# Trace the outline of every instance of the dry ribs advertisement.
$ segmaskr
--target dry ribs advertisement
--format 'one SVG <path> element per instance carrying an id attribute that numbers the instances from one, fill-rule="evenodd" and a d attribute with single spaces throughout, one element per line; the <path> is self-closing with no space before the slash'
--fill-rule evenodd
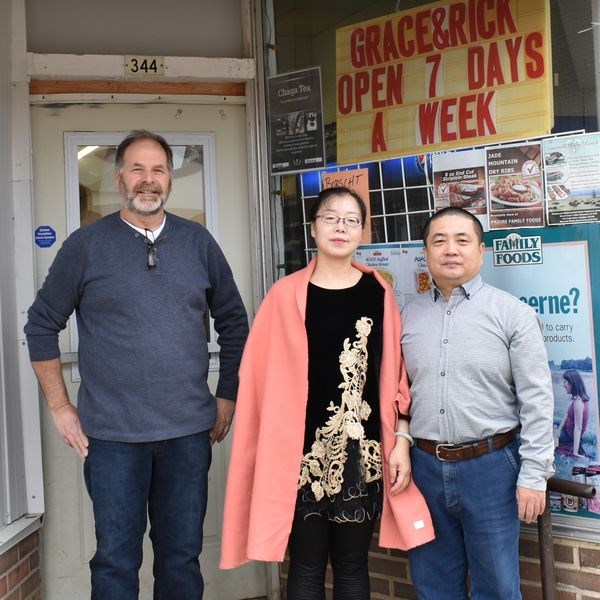
<path id="1" fill-rule="evenodd" d="M 490 229 L 522 228 L 527 227 L 543 227 L 544 221 L 541 162 L 541 148 L 539 143 L 525 145 L 505 146 L 486 149 L 486 154 Z"/>

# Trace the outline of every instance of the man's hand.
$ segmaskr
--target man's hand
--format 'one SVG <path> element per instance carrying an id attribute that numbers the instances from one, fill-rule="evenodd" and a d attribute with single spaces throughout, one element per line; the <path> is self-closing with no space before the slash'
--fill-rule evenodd
<path id="1" fill-rule="evenodd" d="M 226 436 L 230 428 L 235 410 L 235 401 L 230 400 L 218 397 L 216 397 L 216 403 L 217 411 L 215 424 L 210 432 L 210 440 L 211 444 L 222 441 Z"/>
<path id="2" fill-rule="evenodd" d="M 56 430 L 65 443 L 74 449 L 81 458 L 85 458 L 88 453 L 88 439 L 81 427 L 76 408 L 70 402 L 62 373 L 62 369 L 59 358 L 41 361 L 32 361 L 32 366 L 40 384 L 49 410 L 51 414 Z"/>
<path id="3" fill-rule="evenodd" d="M 409 483 L 411 475 L 411 467 L 409 449 L 409 444 L 408 440 L 398 437 L 394 449 L 391 451 L 388 462 L 390 482 L 391 482 L 390 494 L 394 495 L 406 488 Z"/>
<path id="4" fill-rule="evenodd" d="M 85 459 L 88 453 L 88 438 L 82 430 L 76 407 L 69 402 L 50 411 L 55 427 L 58 433 L 65 443 L 74 449 L 81 458 Z"/>
<path id="5" fill-rule="evenodd" d="M 519 519 L 527 523 L 532 523 L 544 512 L 546 501 L 546 492 L 517 486 L 516 491 L 518 505 Z"/>

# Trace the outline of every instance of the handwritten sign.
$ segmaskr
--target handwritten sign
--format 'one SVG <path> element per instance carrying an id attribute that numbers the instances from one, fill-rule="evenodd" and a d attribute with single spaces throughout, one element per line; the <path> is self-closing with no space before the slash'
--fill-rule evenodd
<path id="1" fill-rule="evenodd" d="M 462 1 L 438 2 L 338 29 L 336 36 L 338 162 L 344 164 L 452 148 L 488 144 L 546 134 L 553 124 L 548 0 L 493 0 L 486 2 Z"/>
<path id="2" fill-rule="evenodd" d="M 371 244 L 371 238 L 370 207 L 369 192 L 368 169 L 352 169 L 350 170 L 343 170 L 335 172 L 323 173 L 322 178 L 323 189 L 334 187 L 346 187 L 356 192 L 365 203 L 367 210 L 367 216 L 361 240 L 361 244 Z"/>

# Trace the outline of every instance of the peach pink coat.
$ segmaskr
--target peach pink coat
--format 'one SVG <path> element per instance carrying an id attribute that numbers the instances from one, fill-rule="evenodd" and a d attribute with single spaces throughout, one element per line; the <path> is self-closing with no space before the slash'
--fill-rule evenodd
<path id="1" fill-rule="evenodd" d="M 242 361 L 231 457 L 227 480 L 220 568 L 232 568 L 251 560 L 282 561 L 291 529 L 303 450 L 305 417 L 308 389 L 308 353 L 305 319 L 307 288 L 315 264 L 314 260 L 308 267 L 278 281 L 270 290 L 257 313 L 244 352 Z M 400 342 L 401 326 L 399 313 L 391 289 L 378 273 L 358 263 L 353 263 L 356 268 L 373 274 L 385 289 L 382 363 L 380 371 L 380 406 L 384 467 L 384 497 L 379 538 L 380 546 L 405 550 L 432 540 L 434 536 L 430 515 L 423 497 L 412 481 L 404 491 L 392 497 L 389 493 L 387 458 L 395 443 L 395 431 L 398 413 L 408 414 L 409 398 L 407 377 L 401 355 Z"/>

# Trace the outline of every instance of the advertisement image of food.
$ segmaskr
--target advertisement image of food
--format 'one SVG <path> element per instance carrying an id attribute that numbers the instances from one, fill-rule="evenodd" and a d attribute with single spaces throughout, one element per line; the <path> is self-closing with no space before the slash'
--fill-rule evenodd
<path id="1" fill-rule="evenodd" d="M 541 191 L 536 183 L 521 177 L 508 176 L 508 177 L 499 176 L 491 179 L 490 192 L 493 200 L 501 204 L 516 205 L 532 205 L 538 203 L 541 199 Z"/>
<path id="2" fill-rule="evenodd" d="M 565 157 L 563 153 L 558 151 L 554 151 L 544 156 L 544 161 L 547 166 L 553 166 L 564 165 L 566 161 Z"/>
<path id="3" fill-rule="evenodd" d="M 380 268 L 376 268 L 377 272 L 389 283 L 392 288 L 394 287 L 394 278 L 393 274 L 388 271 L 385 270 Z"/>
<path id="4" fill-rule="evenodd" d="M 485 190 L 482 182 L 477 181 L 468 183 L 464 182 L 449 183 L 449 206 L 463 208 L 481 206 L 485 203 Z"/>
<path id="5" fill-rule="evenodd" d="M 430 290 L 432 286 L 430 275 L 428 270 L 424 269 L 415 270 L 416 288 L 417 293 L 424 293 Z"/>
<path id="6" fill-rule="evenodd" d="M 566 171 L 563 169 L 546 169 L 546 179 L 547 183 L 557 183 L 565 180 L 566 176 Z"/>

